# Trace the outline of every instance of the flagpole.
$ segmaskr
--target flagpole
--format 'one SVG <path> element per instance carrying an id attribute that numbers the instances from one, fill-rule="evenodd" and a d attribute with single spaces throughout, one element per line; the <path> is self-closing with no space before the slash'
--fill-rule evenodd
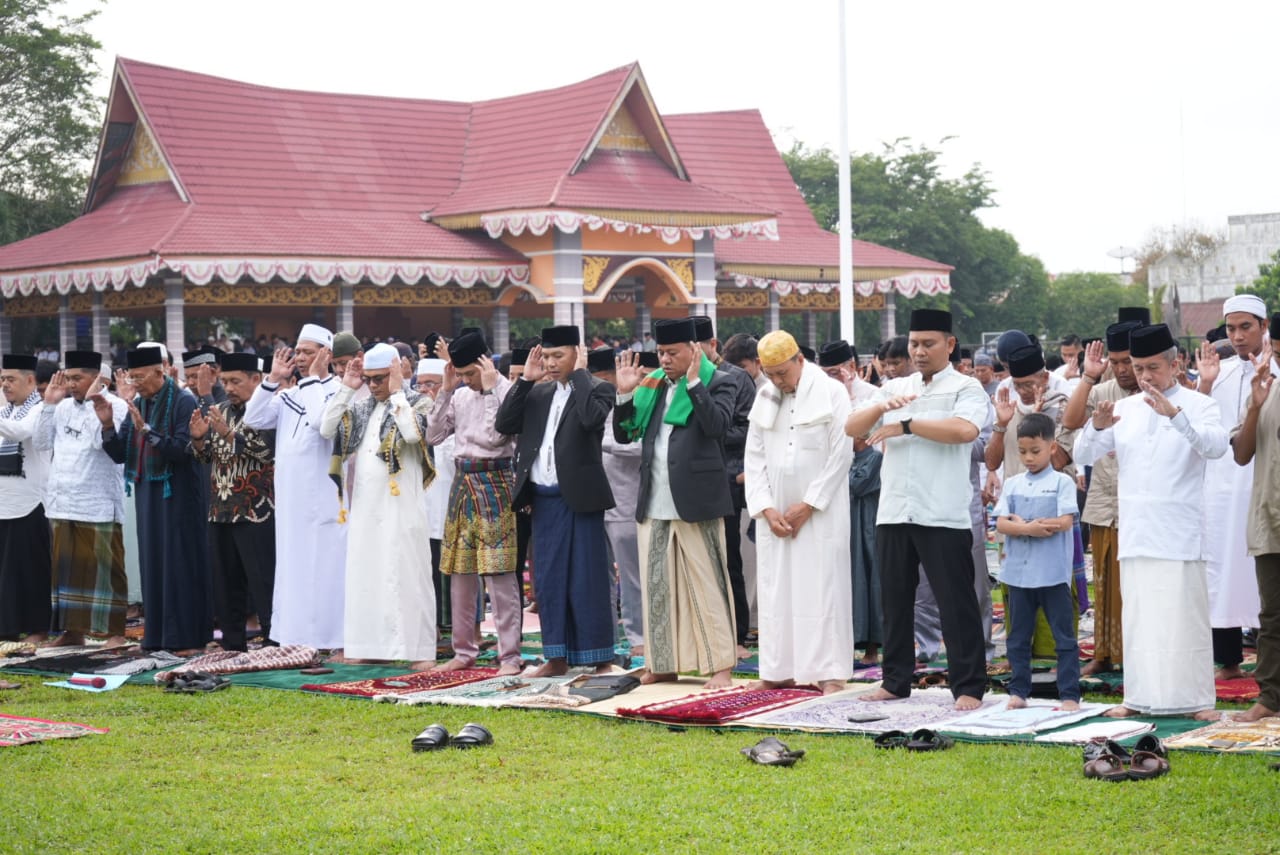
<path id="1" fill-rule="evenodd" d="M 849 133 L 846 10 L 846 0 L 837 0 L 839 12 L 838 36 L 839 40 L 839 158 L 838 163 L 839 199 L 839 274 L 840 324 L 841 338 L 855 344 L 854 319 L 853 259 L 851 215 L 851 175 L 849 145 Z"/>

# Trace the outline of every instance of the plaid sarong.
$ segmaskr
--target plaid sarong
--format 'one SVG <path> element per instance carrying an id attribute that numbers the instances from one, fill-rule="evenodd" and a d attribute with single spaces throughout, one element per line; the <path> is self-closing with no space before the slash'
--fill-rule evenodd
<path id="1" fill-rule="evenodd" d="M 517 568 L 517 542 L 515 513 L 513 506 L 514 476 L 510 458 L 489 459 L 457 458 L 455 476 L 451 487 L 443 539 L 440 569 L 443 574 L 473 574 L 489 575 L 515 572 Z"/>
<path id="2" fill-rule="evenodd" d="M 124 636 L 128 586 L 126 575 L 121 525 L 113 522 L 99 523 L 52 519 L 52 590 L 53 630 L 99 635 Z"/>

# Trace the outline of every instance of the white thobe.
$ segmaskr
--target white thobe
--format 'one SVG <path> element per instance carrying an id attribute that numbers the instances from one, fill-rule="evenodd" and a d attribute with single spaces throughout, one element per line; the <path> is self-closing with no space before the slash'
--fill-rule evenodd
<path id="1" fill-rule="evenodd" d="M 344 590 L 347 528 L 339 522 L 339 501 L 336 483 L 328 476 L 333 443 L 319 433 L 325 406 L 340 384 L 336 377 L 323 380 L 306 378 L 295 387 L 276 394 L 260 385 L 247 403 L 244 422 L 247 427 L 276 430 L 275 478 L 276 573 L 273 600 L 272 636 L 283 644 L 304 644 L 322 649 L 341 648 L 343 641 Z"/>
<path id="2" fill-rule="evenodd" d="M 813 365 L 806 362 L 795 394 L 783 395 L 771 384 L 759 390 L 751 414 L 744 459 L 747 510 L 757 521 L 757 592 L 761 679 L 769 681 L 795 680 L 802 683 L 850 679 L 854 655 L 850 558 L 848 474 L 853 454 L 852 443 L 843 430 L 851 409 L 847 389 Z M 770 507 L 783 514 L 791 505 L 804 501 L 815 510 L 792 538 L 776 538 L 762 515 Z"/>
<path id="3" fill-rule="evenodd" d="M 424 504 L 427 516 L 429 538 L 433 540 L 443 540 L 449 497 L 455 473 L 454 452 L 454 437 L 450 435 L 433 448 L 433 455 L 436 477 L 424 493 Z"/>
<path id="4" fill-rule="evenodd" d="M 1258 626 L 1261 606 L 1253 558 L 1249 556 L 1246 539 L 1254 465 L 1252 459 L 1244 466 L 1237 465 L 1232 454 L 1227 454 L 1208 463 L 1203 506 L 1208 537 L 1205 546 L 1211 626 L 1226 628 Z M 1254 372 L 1253 362 L 1236 357 L 1222 361 L 1220 373 L 1209 394 L 1220 406 L 1224 427 L 1230 431 L 1242 422 Z"/>
<path id="5" fill-rule="evenodd" d="M 396 392 L 386 401 L 374 406 L 359 447 L 352 453 L 351 507 L 348 522 L 343 655 L 354 658 L 419 661 L 436 659 L 435 595 L 432 581 L 430 548 L 422 482 L 424 461 L 417 421 L 403 392 Z M 377 454 L 381 443 L 379 432 L 388 406 L 392 407 L 399 434 L 397 449 L 402 469 L 394 476 L 398 494 L 393 495 L 387 463 Z M 325 433 L 337 424 L 356 392 L 343 385 L 327 406 Z"/>

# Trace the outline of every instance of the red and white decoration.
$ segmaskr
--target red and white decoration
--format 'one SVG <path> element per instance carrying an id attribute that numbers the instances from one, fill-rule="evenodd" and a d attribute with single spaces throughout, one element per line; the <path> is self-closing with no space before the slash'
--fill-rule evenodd
<path id="1" fill-rule="evenodd" d="M 894 277 L 854 282 L 854 291 L 865 298 L 875 293 L 887 293 L 893 290 L 907 299 L 921 294 L 932 295 L 951 292 L 949 274 L 932 272 L 910 272 Z M 812 292 L 827 293 L 838 289 L 839 284 L 834 282 L 797 282 L 749 276 L 742 274 L 733 274 L 732 279 L 735 286 L 740 288 L 751 287 L 762 289 L 770 289 L 783 296 L 793 293 L 804 295 Z"/>
<path id="2" fill-rule="evenodd" d="M 718 239 L 753 237 L 768 240 L 778 240 L 778 230 L 776 218 L 727 225 L 705 226 L 661 226 L 631 222 L 570 211 L 544 210 L 481 215 L 481 223 L 490 237 L 495 239 L 506 233 L 517 237 L 526 231 L 539 237 L 553 227 L 565 233 L 572 233 L 584 228 L 595 231 L 602 230 L 633 234 L 657 234 L 666 244 L 674 244 L 686 237 L 696 240 L 708 236 Z"/>

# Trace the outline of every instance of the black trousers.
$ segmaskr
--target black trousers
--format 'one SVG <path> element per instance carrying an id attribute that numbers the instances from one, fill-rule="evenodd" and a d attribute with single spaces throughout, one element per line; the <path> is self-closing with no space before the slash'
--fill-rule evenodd
<path id="1" fill-rule="evenodd" d="M 242 651 L 247 649 L 245 622 L 248 614 L 250 594 L 258 615 L 263 637 L 270 639 L 276 553 L 274 520 L 265 522 L 209 523 L 209 543 L 213 566 L 215 602 L 222 633 L 223 649 Z"/>
<path id="2" fill-rule="evenodd" d="M 1241 628 L 1220 628 L 1214 627 L 1212 631 L 1213 658 L 1221 666 L 1227 668 L 1238 667 L 1243 661 L 1243 633 Z"/>
<path id="3" fill-rule="evenodd" d="M 734 608 L 736 641 L 741 645 L 745 645 L 750 627 L 750 609 L 747 595 L 741 551 L 740 511 L 736 511 L 733 515 L 724 518 L 724 522 L 728 572 Z"/>
<path id="4" fill-rule="evenodd" d="M 51 529 L 42 504 L 38 504 L 32 511 L 23 517 L 0 520 L 0 638 L 17 640 L 21 633 L 46 633 L 50 629 L 52 617 L 52 540 Z"/>
<path id="5" fill-rule="evenodd" d="M 521 594 L 521 601 L 523 606 L 527 606 L 523 594 L 523 581 L 532 535 L 532 518 L 529 512 L 516 510 L 517 558 L 516 572 Z M 537 574 L 537 568 L 535 564 L 530 579 L 533 596 L 536 601 L 536 589 L 534 585 L 532 576 Z"/>
<path id="6" fill-rule="evenodd" d="M 987 683 L 983 628 L 974 587 L 974 569 L 971 551 L 973 530 L 922 526 L 911 524 L 877 525 L 877 552 L 881 573 L 881 595 L 884 633 L 883 658 L 883 689 L 902 698 L 911 693 L 915 664 L 914 641 L 914 607 L 921 566 L 938 602 L 948 663 L 948 678 L 953 696 L 983 697 Z"/>

